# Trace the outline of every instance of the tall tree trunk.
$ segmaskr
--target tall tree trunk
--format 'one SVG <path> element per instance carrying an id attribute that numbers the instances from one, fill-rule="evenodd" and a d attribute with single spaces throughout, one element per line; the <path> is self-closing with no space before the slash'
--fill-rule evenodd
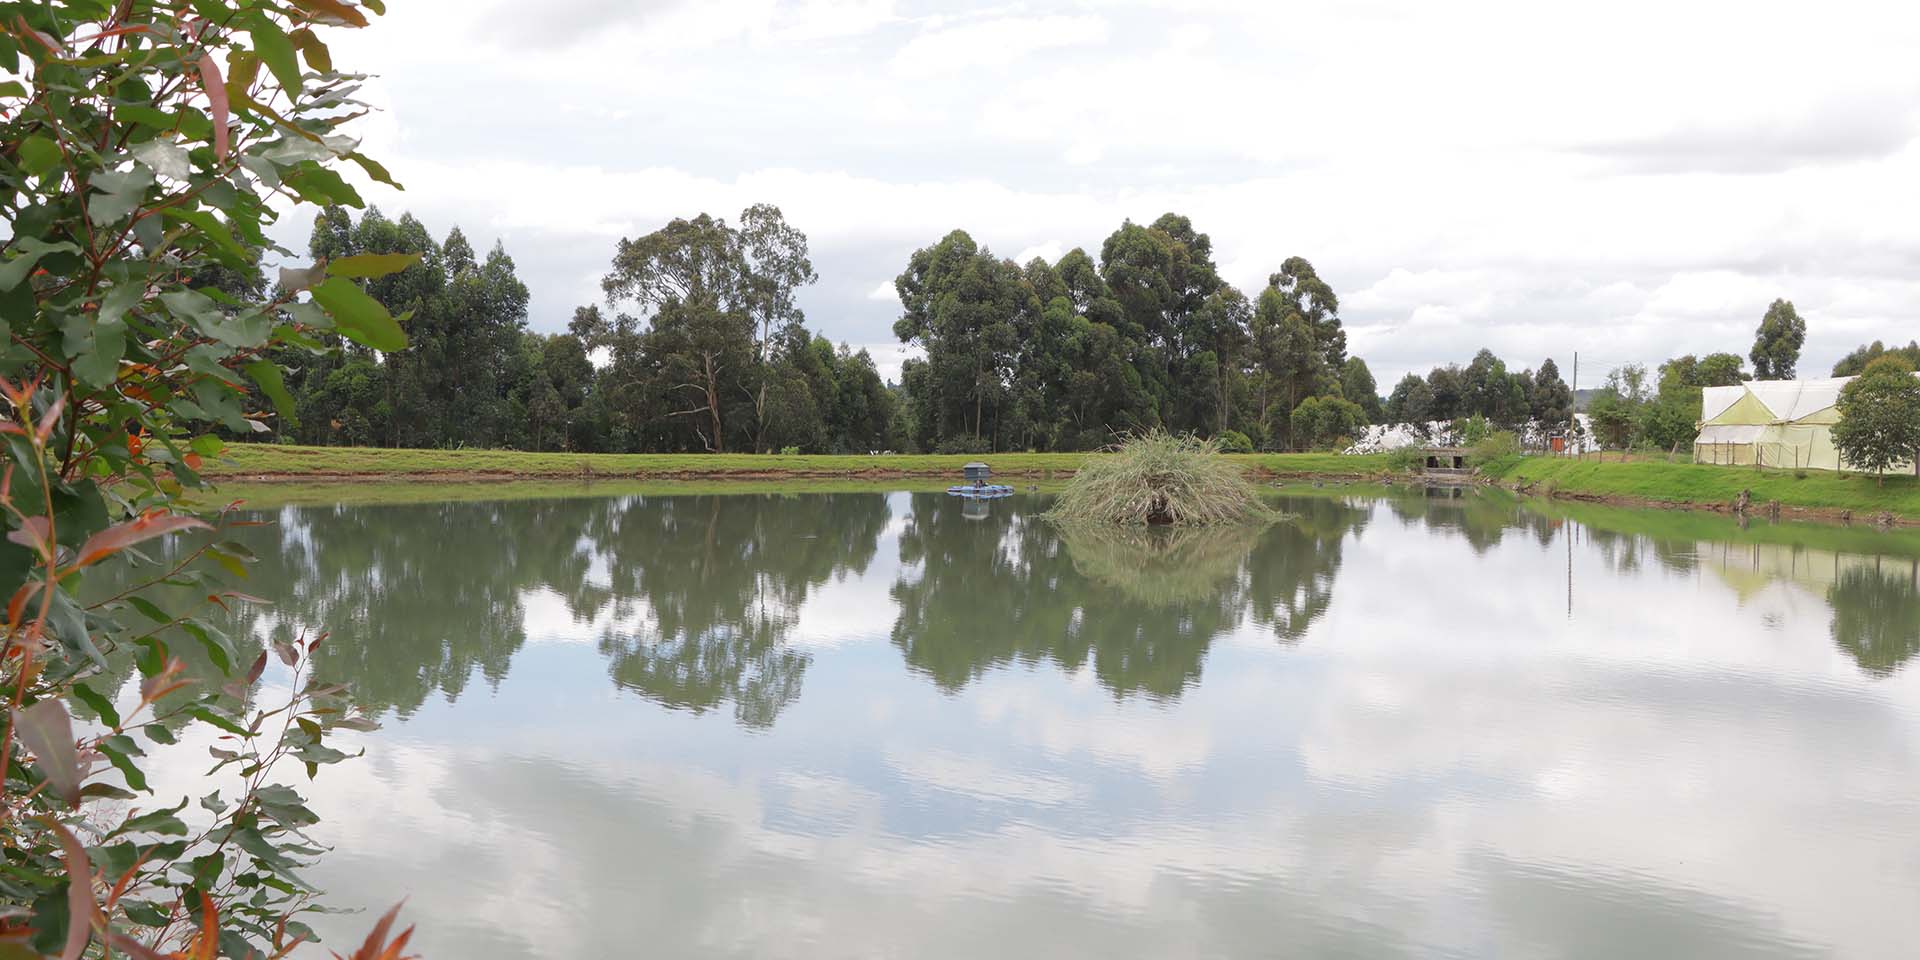
<path id="1" fill-rule="evenodd" d="M 712 354 L 706 354 L 704 358 L 705 368 L 706 390 L 711 423 L 714 434 L 712 447 L 715 453 L 724 453 L 724 438 L 720 408 L 720 399 L 717 382 L 717 371 Z"/>

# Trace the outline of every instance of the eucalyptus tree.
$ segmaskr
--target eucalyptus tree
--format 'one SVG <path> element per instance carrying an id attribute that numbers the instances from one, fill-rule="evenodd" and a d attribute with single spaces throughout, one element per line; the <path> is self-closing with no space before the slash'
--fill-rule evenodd
<path id="1" fill-rule="evenodd" d="M 989 449 L 998 438 L 985 422 L 988 415 L 1000 416 L 1008 398 L 1008 382 L 1017 358 L 1019 338 L 1015 320 L 1029 300 L 1019 267 L 976 244 L 964 230 L 954 230 L 936 244 L 916 251 L 894 283 L 904 311 L 893 327 L 900 341 L 926 350 L 925 361 L 912 361 L 904 379 L 918 418 L 916 439 L 924 449 L 958 445 L 962 437 L 970 437 L 969 446 Z"/>
<path id="2" fill-rule="evenodd" d="M 1295 256 L 1284 261 L 1279 271 L 1269 276 L 1269 288 L 1278 293 L 1286 309 L 1298 314 L 1305 320 L 1311 330 L 1314 343 L 1326 370 L 1339 371 L 1346 361 L 1346 338 L 1339 315 L 1338 299 L 1331 286 L 1318 276 L 1311 263 L 1302 257 Z"/>
<path id="3" fill-rule="evenodd" d="M 1350 355 L 1341 368 L 1340 381 L 1342 396 L 1359 405 L 1366 414 L 1369 423 L 1380 423 L 1384 416 L 1384 407 L 1378 392 L 1378 386 L 1368 366 L 1362 358 Z"/>
<path id="4" fill-rule="evenodd" d="M 1770 305 L 1756 331 L 1756 338 L 1750 354 L 1755 370 L 1755 379 L 1766 380 L 1793 379 L 1796 375 L 1797 363 L 1806 335 L 1806 323 L 1798 314 L 1792 302 L 1784 299 L 1776 299 Z"/>
<path id="5" fill-rule="evenodd" d="M 678 217 L 660 229 L 635 239 L 619 240 L 610 272 L 602 279 L 603 292 L 612 307 L 631 302 L 647 313 L 650 325 L 646 346 L 654 356 L 655 392 L 669 399 L 667 417 L 680 419 L 708 451 L 725 453 L 727 436 L 725 412 L 729 398 L 745 393 L 746 367 L 757 354 L 749 303 L 751 285 L 740 235 L 723 220 L 703 213 L 690 220 Z"/>
<path id="6" fill-rule="evenodd" d="M 1314 395 L 1327 376 L 1324 355 L 1316 341 L 1311 322 L 1276 285 L 1270 284 L 1259 296 L 1251 322 L 1252 353 L 1259 383 L 1256 392 L 1258 407 L 1257 421 L 1268 438 L 1283 436 L 1288 440 L 1281 446 L 1292 447 L 1292 412 L 1303 400 Z"/>
<path id="7" fill-rule="evenodd" d="M 1552 358 L 1546 358 L 1534 375 L 1528 405 L 1530 418 L 1543 426 L 1570 424 L 1574 417 L 1574 399 L 1572 391 L 1560 375 L 1558 367 Z"/>
<path id="8" fill-rule="evenodd" d="M 1427 380 L 1414 373 L 1407 373 L 1395 386 L 1386 403 L 1384 412 L 1388 422 L 1399 424 L 1410 424 L 1418 431 L 1424 433 L 1429 423 L 1436 418 L 1434 414 L 1435 396 Z"/>

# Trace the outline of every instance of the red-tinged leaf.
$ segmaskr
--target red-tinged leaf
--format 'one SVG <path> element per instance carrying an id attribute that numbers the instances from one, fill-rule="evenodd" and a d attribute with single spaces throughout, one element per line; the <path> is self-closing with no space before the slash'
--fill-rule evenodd
<path id="1" fill-rule="evenodd" d="M 253 685 L 263 673 L 268 658 L 267 653 L 263 650 L 249 669 L 245 677 L 244 684 L 249 687 Z"/>
<path id="2" fill-rule="evenodd" d="M 198 69 L 201 83 L 210 103 L 213 125 L 213 144 L 217 160 L 225 162 L 229 148 L 229 127 L 230 111 L 226 87 L 218 66 L 211 54 L 204 54 L 198 62 Z"/>
<path id="3" fill-rule="evenodd" d="M 157 952 L 133 938 L 121 933 L 110 932 L 107 939 L 113 949 L 135 960 L 176 960 L 175 957 Z"/>
<path id="4" fill-rule="evenodd" d="M 21 624 L 25 605 L 29 598 L 40 589 L 45 588 L 46 584 L 30 581 L 18 588 L 10 600 L 7 609 L 7 624 L 12 625 Z"/>
<path id="5" fill-rule="evenodd" d="M 0 420 L 0 433 L 22 436 L 27 436 L 27 431 L 21 425 L 11 420 Z"/>
<path id="6" fill-rule="evenodd" d="M 160 672 L 143 680 L 141 686 L 143 701 L 152 702 L 169 693 L 188 684 L 184 681 L 177 681 L 173 679 L 186 668 L 184 662 L 177 658 L 170 658 Z"/>
<path id="7" fill-rule="evenodd" d="M 292 5 L 313 14 L 357 27 L 365 27 L 370 24 L 363 13 L 340 0 L 291 0 Z"/>
<path id="8" fill-rule="evenodd" d="M 231 590 L 220 592 L 219 597 L 227 599 L 239 600 L 244 602 L 271 606 L 272 602 L 263 598 Z"/>
<path id="9" fill-rule="evenodd" d="M 57 821 L 49 817 L 44 821 L 57 835 L 65 858 L 68 875 L 68 926 L 66 942 L 60 956 L 62 960 L 79 960 L 88 945 L 98 908 L 94 898 L 92 864 L 85 850 L 76 838 Z"/>
<path id="10" fill-rule="evenodd" d="M 37 432 L 37 439 L 40 444 L 45 445 L 52 432 L 59 424 L 65 405 L 65 394 L 59 395 L 43 414 Z"/>
<path id="11" fill-rule="evenodd" d="M 47 698 L 27 707 L 14 709 L 14 725 L 22 744 L 36 756 L 38 770 L 56 794 L 71 804 L 79 801 L 80 785 L 86 772 L 77 755 L 70 717 L 63 702 L 56 698 Z"/>
<path id="12" fill-rule="evenodd" d="M 280 660 L 287 666 L 292 667 L 297 664 L 299 655 L 296 647 L 292 644 L 282 641 L 274 641 L 273 647 Z M 265 655 L 263 651 L 262 655 L 263 659 Z"/>
<path id="13" fill-rule="evenodd" d="M 200 894 L 202 905 L 202 927 L 194 942 L 190 946 L 191 952 L 190 957 L 194 960 L 217 960 L 219 932 L 217 910 L 209 894 L 203 889 Z"/>
<path id="14" fill-rule="evenodd" d="M 159 514 L 121 523 L 93 535 L 82 546 L 75 564 L 78 568 L 88 566 L 134 544 L 182 530 L 197 529 L 211 529 L 210 525 L 196 518 L 174 514 Z"/>
<path id="15" fill-rule="evenodd" d="M 405 901 L 394 906 L 379 920 L 358 949 L 347 958 L 341 958 L 339 954 L 334 954 L 335 960 L 399 960 L 414 929 L 410 926 L 389 943 L 388 935 Z"/>
<path id="16" fill-rule="evenodd" d="M 49 518 L 42 516 L 30 516 L 23 519 L 21 528 L 7 532 L 7 540 L 29 548 L 42 558 L 48 555 L 51 547 Z"/>

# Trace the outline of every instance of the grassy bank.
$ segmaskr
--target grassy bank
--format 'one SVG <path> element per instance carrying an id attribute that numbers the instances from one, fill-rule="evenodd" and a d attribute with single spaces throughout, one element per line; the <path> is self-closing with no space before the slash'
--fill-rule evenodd
<path id="1" fill-rule="evenodd" d="M 1883 486 L 1870 476 L 1811 471 L 1800 477 L 1789 471 L 1656 462 L 1603 462 L 1539 457 L 1519 459 L 1493 472 L 1497 480 L 1559 497 L 1727 508 L 1745 491 L 1750 491 L 1753 509 L 1760 512 L 1769 501 L 1778 501 L 1786 511 L 1822 516 L 1837 516 L 1848 512 L 1863 520 L 1885 513 L 1910 521 L 1920 520 L 1920 484 L 1913 476 L 1887 477 Z"/>
<path id="2" fill-rule="evenodd" d="M 980 455 L 915 455 L 583 454 L 488 450 L 427 450 L 231 444 L 223 463 L 208 463 L 206 473 L 216 478 L 259 482 L 370 481 L 437 481 L 572 479 L 742 480 L 761 479 L 905 478 L 959 479 L 962 465 L 973 460 L 987 461 L 999 477 L 1039 480 L 1071 475 L 1089 454 L 1075 453 L 1011 453 Z M 1376 474 L 1388 468 L 1385 455 L 1347 456 L 1332 454 L 1252 454 L 1232 457 L 1260 476 L 1356 476 Z"/>

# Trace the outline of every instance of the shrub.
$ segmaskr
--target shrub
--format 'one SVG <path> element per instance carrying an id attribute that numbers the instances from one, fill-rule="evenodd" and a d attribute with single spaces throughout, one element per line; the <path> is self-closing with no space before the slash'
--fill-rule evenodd
<path id="1" fill-rule="evenodd" d="M 1469 459 L 1474 466 L 1485 468 L 1518 458 L 1521 453 L 1518 437 L 1510 431 L 1495 431 L 1481 438 L 1470 446 Z"/>
<path id="2" fill-rule="evenodd" d="M 1239 466 L 1221 457 L 1213 442 L 1156 431 L 1130 439 L 1107 454 L 1088 457 L 1048 515 L 1054 520 L 1133 524 L 1200 525 L 1264 520 L 1272 516 Z"/>
<path id="3" fill-rule="evenodd" d="M 1222 453 L 1252 453 L 1254 449 L 1253 441 L 1245 434 L 1234 430 L 1226 430 L 1221 432 L 1215 442 Z"/>
<path id="4" fill-rule="evenodd" d="M 1837 406 L 1840 420 L 1832 429 L 1832 440 L 1848 465 L 1862 472 L 1873 472 L 1883 485 L 1885 472 L 1920 455 L 1920 379 L 1915 378 L 1898 356 L 1884 356 L 1868 364 L 1864 372 L 1843 387 Z"/>
<path id="5" fill-rule="evenodd" d="M 1397 473 L 1407 473 L 1416 471 L 1421 468 L 1424 462 L 1424 455 L 1422 449 L 1416 446 L 1403 446 L 1388 451 L 1387 460 L 1390 470 Z"/>
<path id="6" fill-rule="evenodd" d="M 1471 417 L 1455 421 L 1452 425 L 1453 442 L 1461 446 L 1473 447 L 1493 433 L 1493 428 L 1487 418 L 1477 414 Z"/>
<path id="7" fill-rule="evenodd" d="M 1335 395 L 1329 395 L 1304 399 L 1292 412 L 1290 419 L 1294 444 L 1298 449 L 1325 449 L 1342 447 L 1348 444 L 1347 438 L 1358 432 L 1366 423 L 1365 412 L 1360 406 Z"/>
<path id="8" fill-rule="evenodd" d="M 0 353 L 0 426 L 9 454 L 0 473 L 0 588 L 7 595 L 0 693 L 13 707 L 0 738 L 0 820 L 6 823 L 5 871 L 0 871 L 1 953 L 11 956 L 280 956 L 308 932 L 297 918 L 314 895 L 294 874 L 317 853 L 304 833 L 317 819 L 291 786 L 276 782 L 283 758 L 314 771 L 348 756 L 326 744 L 335 730 L 370 727 L 343 704 L 340 688 L 309 683 L 308 662 L 318 638 L 248 651 L 195 618 L 183 595 L 226 606 L 253 601 L 222 586 L 209 569 L 240 569 L 249 557 L 219 538 L 220 525 L 186 514 L 202 461 L 222 453 L 220 433 L 259 434 L 294 412 L 275 356 L 352 341 L 377 352 L 404 348 L 402 327 L 360 283 L 408 268 L 418 257 L 376 254 L 279 269 L 271 296 L 260 263 L 277 210 L 296 202 L 359 207 L 362 200 L 336 170 L 353 163 L 382 181 L 387 175 L 341 127 L 363 111 L 353 95 L 363 77 L 335 71 L 321 35 L 368 19 L 353 0 L 195 0 L 191 3 L 0 3 L 6 70 L 0 91 L 0 185 L 4 185 L 9 236 L 0 244 L 0 309 L 13 348 Z M 151 800 L 145 770 L 160 762 L 201 766 L 205 758 L 165 752 L 194 723 L 221 730 L 204 796 L 192 810 Z M 292 679 L 289 701 L 274 711 L 253 701 L 274 654 Z M 198 684 L 178 653 L 190 650 L 226 677 Z M 387 954 L 385 920 L 361 955 Z M 199 541 L 153 549 L 160 538 L 188 533 Z M 78 728 L 68 704 L 85 708 Z M 127 683 L 113 668 L 139 671 Z"/>
<path id="9" fill-rule="evenodd" d="M 801 452 L 799 447 L 795 445 L 788 445 L 781 448 L 780 454 L 784 456 L 798 456 Z"/>

